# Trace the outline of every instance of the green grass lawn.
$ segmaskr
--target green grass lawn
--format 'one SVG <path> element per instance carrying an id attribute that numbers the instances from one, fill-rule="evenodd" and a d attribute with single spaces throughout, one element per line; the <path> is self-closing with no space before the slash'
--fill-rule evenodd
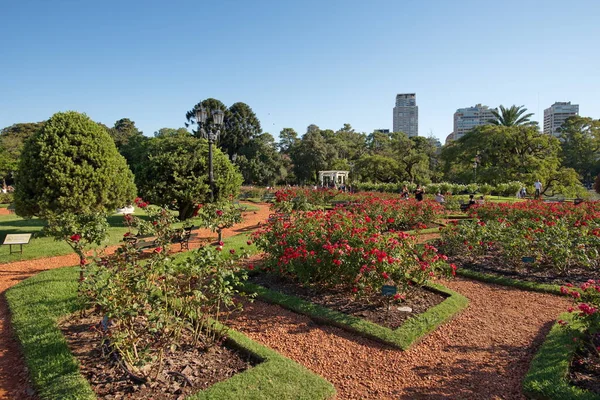
<path id="1" fill-rule="evenodd" d="M 0 239 L 3 243 L 6 234 L 14 234 L 31 233 L 33 234 L 29 244 L 23 246 L 23 254 L 14 252 L 19 250 L 19 246 L 13 246 L 13 254 L 11 256 L 8 245 L 0 246 L 0 264 L 24 260 L 43 258 L 62 255 L 72 254 L 73 252 L 69 245 L 63 241 L 57 241 L 50 237 L 37 237 L 41 232 L 46 222 L 38 218 L 24 219 L 13 214 L 9 215 L 0 215 Z M 108 234 L 108 238 L 104 245 L 115 245 L 120 243 L 124 234 L 127 230 L 123 223 L 123 216 L 114 214 L 108 217 L 109 227 Z M 200 220 L 195 218 L 185 221 L 198 227 L 200 224 Z M 134 215 L 144 218 L 146 212 L 136 209 Z M 257 206 L 249 205 L 247 211 L 255 211 L 260 209 Z M 183 223 L 179 222 L 172 225 L 175 228 L 181 228 Z M 244 236 L 243 243 L 248 239 Z"/>
<path id="2" fill-rule="evenodd" d="M 26 363 L 39 398 L 44 399 L 96 399 L 94 393 L 86 380 L 79 372 L 77 360 L 73 357 L 59 328 L 57 321 L 79 310 L 81 306 L 77 296 L 77 268 L 71 267 L 46 271 L 24 281 L 9 289 L 6 295 L 12 315 L 12 322 L 15 333 L 22 346 Z M 289 359 L 251 340 L 239 332 L 229 331 L 228 343 L 234 347 L 240 348 L 255 355 L 261 363 L 227 380 L 214 385 L 187 398 L 189 399 L 306 399 L 328 399 L 335 395 L 335 390 L 329 382 Z"/>

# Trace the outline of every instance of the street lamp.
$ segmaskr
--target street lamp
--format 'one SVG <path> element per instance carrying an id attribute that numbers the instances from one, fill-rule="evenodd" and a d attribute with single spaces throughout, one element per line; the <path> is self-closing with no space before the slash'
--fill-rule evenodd
<path id="1" fill-rule="evenodd" d="M 213 167 L 212 146 L 216 141 L 220 134 L 219 126 L 223 124 L 224 114 L 223 110 L 215 110 L 211 112 L 212 116 L 213 124 L 216 128 L 216 131 L 213 131 L 213 126 L 208 126 L 206 131 L 204 127 L 208 117 L 208 111 L 202 106 L 196 109 L 196 119 L 200 129 L 200 133 L 202 137 L 208 140 L 209 146 L 209 173 L 210 195 L 211 204 L 214 200 L 214 184 Z"/>

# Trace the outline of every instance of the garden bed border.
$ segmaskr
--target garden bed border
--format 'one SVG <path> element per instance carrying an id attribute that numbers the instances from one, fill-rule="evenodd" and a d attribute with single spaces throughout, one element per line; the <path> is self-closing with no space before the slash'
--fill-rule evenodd
<path id="1" fill-rule="evenodd" d="M 301 299 L 297 297 L 268 289 L 262 286 L 245 282 L 243 290 L 249 293 L 256 293 L 259 299 L 276 304 L 295 312 L 306 315 L 316 321 L 336 326 L 362 336 L 406 350 L 433 331 L 439 326 L 455 317 L 458 313 L 468 306 L 468 299 L 460 294 L 438 284 L 430 283 L 425 287 L 431 290 L 437 291 L 449 296 L 444 301 L 428 310 L 409 319 L 395 330 L 371 322 L 360 318 L 339 312 Z"/>
<path id="2" fill-rule="evenodd" d="M 503 286 L 513 287 L 518 289 L 535 292 L 552 294 L 556 295 L 563 296 L 560 290 L 561 285 L 541 283 L 515 279 L 493 274 L 480 272 L 471 270 L 465 267 L 461 267 L 456 270 L 457 275 L 466 278 L 483 282 L 495 284 Z"/>
<path id="3" fill-rule="evenodd" d="M 65 338 L 58 326 L 58 319 L 79 310 L 80 303 L 77 297 L 77 287 L 78 267 L 68 267 L 43 272 L 19 283 L 7 291 L 6 296 L 12 315 L 12 325 L 17 338 L 22 346 L 25 360 L 30 372 L 30 376 L 40 399 L 95 399 L 96 397 L 87 380 L 80 374 L 77 359 L 71 354 Z M 297 363 L 235 331 L 229 330 L 229 340 L 233 346 L 254 355 L 263 361 L 260 364 L 188 397 L 189 400 L 212 399 L 263 399 L 267 398 L 290 399 L 327 399 L 335 396 L 335 390 L 332 384 Z"/>
<path id="4" fill-rule="evenodd" d="M 568 383 L 568 374 L 569 366 L 575 352 L 571 336 L 567 330 L 555 323 L 545 340 L 533 359 L 530 368 L 523 381 L 523 391 L 530 399 L 557 400 L 600 400 L 600 395 L 577 387 Z M 576 323 L 572 325 L 573 321 L 572 313 L 562 313 L 559 318 L 576 328 L 581 326 Z"/>

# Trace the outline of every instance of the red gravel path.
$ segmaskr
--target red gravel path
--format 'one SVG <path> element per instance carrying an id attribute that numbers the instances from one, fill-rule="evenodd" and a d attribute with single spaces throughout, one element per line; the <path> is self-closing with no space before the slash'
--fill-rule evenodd
<path id="1" fill-rule="evenodd" d="M 339 399 L 522 399 L 521 383 L 533 356 L 559 313 L 565 310 L 568 305 L 566 300 L 555 296 L 529 292 L 461 279 L 445 283 L 470 299 L 470 306 L 453 320 L 438 329 L 409 351 L 404 352 L 352 334 L 338 328 L 316 324 L 306 317 L 260 301 L 248 305 L 243 314 L 232 321 L 231 326 L 242 331 L 252 338 L 286 355 L 326 378 L 336 386 Z"/>
<path id="2" fill-rule="evenodd" d="M 42 259 L 21 261 L 12 263 L 0 264 L 0 400 L 25 400 L 36 399 L 30 386 L 28 374 L 22 358 L 20 347 L 15 338 L 10 326 L 10 315 L 4 294 L 8 288 L 29 277 L 45 270 L 78 264 L 78 259 L 75 254 Z M 244 213 L 244 221 L 230 229 L 225 229 L 222 236 L 227 237 L 255 229 L 259 223 L 266 220 L 269 214 L 269 205 L 258 205 L 260 211 Z M 208 230 L 195 230 L 194 233 L 198 233 L 199 239 L 190 242 L 190 249 L 197 248 L 208 240 L 215 240 L 217 236 Z M 180 245 L 174 245 L 173 250 L 178 250 Z M 116 245 L 106 250 L 113 251 Z"/>

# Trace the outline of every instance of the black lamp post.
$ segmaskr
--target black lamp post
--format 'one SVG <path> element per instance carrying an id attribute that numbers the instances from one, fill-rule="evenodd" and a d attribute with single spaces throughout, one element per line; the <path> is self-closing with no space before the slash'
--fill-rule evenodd
<path id="1" fill-rule="evenodd" d="M 209 146 L 209 173 L 210 195 L 211 204 L 214 200 L 214 182 L 213 167 L 212 146 L 216 141 L 220 134 L 219 126 L 222 125 L 224 117 L 224 112 L 221 110 L 212 111 L 213 126 L 209 126 L 206 131 L 204 128 L 208 116 L 208 112 L 204 107 L 196 108 L 196 119 L 199 125 L 201 122 L 200 131 L 202 137 L 208 140 Z M 216 130 L 213 131 L 214 126 Z"/>

